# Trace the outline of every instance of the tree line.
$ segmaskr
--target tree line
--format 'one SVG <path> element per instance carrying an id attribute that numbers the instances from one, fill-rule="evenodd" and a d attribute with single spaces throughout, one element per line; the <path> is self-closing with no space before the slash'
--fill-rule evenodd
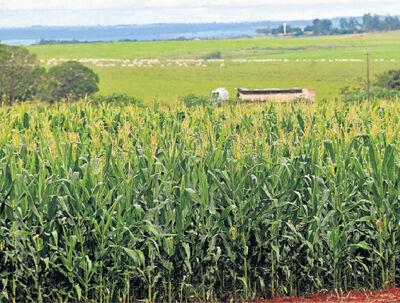
<path id="1" fill-rule="evenodd" d="M 38 99 L 51 102 L 64 100 L 65 101 L 70 101 L 85 97 L 98 91 L 99 77 L 89 68 L 78 62 L 70 61 L 54 66 L 47 70 L 39 64 L 35 55 L 30 53 L 26 48 L 22 47 L 0 44 L 0 101 L 4 104 L 11 104 L 17 101 L 22 101 Z"/>
<path id="2" fill-rule="evenodd" d="M 340 18 L 339 23 L 339 27 L 334 27 L 331 19 L 314 19 L 311 24 L 302 29 L 298 27 L 292 27 L 288 25 L 286 28 L 286 34 L 297 36 L 306 34 L 321 35 L 329 35 L 346 34 L 370 32 L 387 31 L 400 30 L 400 21 L 398 17 L 388 16 L 382 17 L 377 14 L 373 15 L 365 13 L 359 22 L 359 19 L 354 17 L 344 18 Z M 256 32 L 260 34 L 267 34 L 265 35 L 274 34 L 284 34 L 284 26 L 282 25 L 276 28 L 271 28 L 257 29 Z"/>
<path id="3" fill-rule="evenodd" d="M 50 39 L 46 39 L 42 38 L 38 43 L 32 44 L 35 45 L 46 45 L 65 44 L 90 44 L 99 43 L 103 43 L 106 41 L 100 40 L 90 41 L 86 40 L 82 41 L 83 40 L 78 40 L 75 38 L 74 38 L 71 40 L 62 40 Z"/>

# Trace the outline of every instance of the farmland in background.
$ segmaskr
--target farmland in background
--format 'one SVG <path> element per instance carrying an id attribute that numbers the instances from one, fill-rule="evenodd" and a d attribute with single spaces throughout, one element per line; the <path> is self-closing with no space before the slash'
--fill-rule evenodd
<path id="1" fill-rule="evenodd" d="M 125 42 L 90 44 L 32 46 L 28 49 L 36 54 L 46 65 L 49 59 L 109 59 L 130 60 L 124 66 L 120 61 L 102 65 L 86 63 L 100 75 L 100 94 L 109 94 L 115 92 L 124 92 L 142 99 L 148 104 L 152 103 L 156 95 L 163 104 L 175 105 L 177 97 L 190 93 L 209 95 L 209 91 L 218 87 L 226 87 L 234 97 L 236 87 L 258 88 L 273 87 L 287 88 L 296 87 L 311 87 L 316 89 L 318 100 L 337 97 L 342 86 L 359 84 L 361 78 L 365 79 L 365 61 L 365 51 L 371 51 L 371 76 L 391 68 L 400 68 L 400 32 L 387 33 L 296 38 L 266 38 L 192 41 Z M 225 62 L 205 62 L 199 66 L 197 62 L 177 65 L 176 60 L 197 60 L 206 55 L 216 51 L 220 52 Z M 157 64 L 129 65 L 135 60 L 145 59 L 158 60 Z M 264 58 L 271 62 L 240 62 L 244 60 L 262 60 Z"/>

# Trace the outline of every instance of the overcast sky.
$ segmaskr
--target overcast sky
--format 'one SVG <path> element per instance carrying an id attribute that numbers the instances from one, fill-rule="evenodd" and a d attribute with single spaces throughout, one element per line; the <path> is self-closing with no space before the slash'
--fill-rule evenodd
<path id="1" fill-rule="evenodd" d="M 93 25 L 130 24 L 190 22 L 223 22 L 277 20 L 288 20 L 322 18 L 342 16 L 357 16 L 368 12 L 386 15 L 400 15 L 400 0 L 271 0 L 0 0 L 0 27 L 43 25 Z"/>

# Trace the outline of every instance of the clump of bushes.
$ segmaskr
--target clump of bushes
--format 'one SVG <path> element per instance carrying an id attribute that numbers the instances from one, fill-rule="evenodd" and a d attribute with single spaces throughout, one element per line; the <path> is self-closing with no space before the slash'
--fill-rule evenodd
<path id="1" fill-rule="evenodd" d="M 347 86 L 341 89 L 342 100 L 345 102 L 355 102 L 364 100 L 368 99 L 368 94 L 367 89 L 359 87 L 352 87 Z M 378 99 L 395 100 L 400 98 L 400 91 L 391 89 L 384 88 L 377 86 L 373 86 L 370 90 L 370 98 L 374 99 Z"/>
<path id="2" fill-rule="evenodd" d="M 395 90 L 400 91 L 400 70 L 396 70 L 392 69 L 385 72 L 377 76 L 377 80 L 375 84 L 380 87 L 386 88 L 390 90 Z"/>
<path id="3" fill-rule="evenodd" d="M 205 96 L 201 95 L 197 95 L 192 93 L 185 96 L 182 96 L 178 98 L 179 102 L 181 102 L 187 106 L 187 107 L 200 106 L 209 105 L 210 103 L 209 98 Z"/>
<path id="4" fill-rule="evenodd" d="M 43 87 L 43 91 L 40 97 L 43 100 L 53 102 L 63 100 L 69 102 L 81 99 L 98 91 L 99 91 L 98 85 L 99 81 L 98 75 L 89 68 L 79 62 L 69 61 L 62 64 L 50 68 L 47 74 L 46 81 Z"/>
<path id="5" fill-rule="evenodd" d="M 48 71 L 39 65 L 36 56 L 32 54 L 25 47 L 11 46 L 0 44 L 0 101 L 10 105 L 14 102 L 21 102 L 34 99 L 38 99 L 51 102 L 62 101 L 74 101 L 93 94 L 99 90 L 98 86 L 99 80 L 99 76 L 86 66 L 78 62 L 72 61 L 65 62 L 59 65 L 51 67 Z"/>
<path id="6" fill-rule="evenodd" d="M 95 104 L 99 104 L 104 102 L 110 104 L 118 106 L 134 105 L 135 106 L 143 107 L 143 101 L 127 94 L 125 93 L 114 93 L 106 96 L 98 95 L 93 97 L 90 101 Z"/>
<path id="7" fill-rule="evenodd" d="M 370 98 L 375 99 L 398 100 L 400 97 L 400 70 L 390 70 L 376 76 L 376 80 L 373 85 L 370 89 Z M 360 81 L 359 85 L 354 87 L 346 86 L 341 89 L 340 94 L 343 101 L 347 102 L 351 102 L 360 101 L 368 99 L 368 92 L 365 84 Z"/>
<path id="8" fill-rule="evenodd" d="M 221 52 L 219 51 L 215 51 L 204 55 L 200 58 L 204 60 L 215 59 L 221 59 L 223 58 Z"/>

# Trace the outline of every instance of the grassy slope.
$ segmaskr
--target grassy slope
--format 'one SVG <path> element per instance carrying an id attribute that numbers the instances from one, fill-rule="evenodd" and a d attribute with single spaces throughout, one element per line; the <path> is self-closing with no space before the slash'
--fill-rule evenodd
<path id="1" fill-rule="evenodd" d="M 113 92 L 126 92 L 143 99 L 149 104 L 157 94 L 164 103 L 173 104 L 178 96 L 193 92 L 199 94 L 208 94 L 210 90 L 219 87 L 227 87 L 233 95 L 236 87 L 260 88 L 267 87 L 312 87 L 316 89 L 318 99 L 325 98 L 332 98 L 337 95 L 341 87 L 355 83 L 365 75 L 365 63 L 355 62 L 293 62 L 297 59 L 326 59 L 345 58 L 364 59 L 366 50 L 371 51 L 372 65 L 371 63 L 372 74 L 381 72 L 390 68 L 400 68 L 400 31 L 381 34 L 355 35 L 299 38 L 266 38 L 196 41 L 174 41 L 89 44 L 69 45 L 33 46 L 29 49 L 42 59 L 55 58 L 119 58 L 123 59 L 144 58 L 174 59 L 181 58 L 197 58 L 209 52 L 219 50 L 225 58 L 273 58 L 288 59 L 292 62 L 272 63 L 240 63 L 226 62 L 224 68 L 215 63 L 208 63 L 207 68 L 192 66 L 185 68 L 174 65 L 167 67 L 156 65 L 150 68 L 136 67 L 93 67 L 100 76 L 100 93 L 105 94 Z M 374 59 L 385 59 L 385 62 L 375 62 Z M 396 62 L 389 62 L 389 59 L 396 59 Z"/>
<path id="2" fill-rule="evenodd" d="M 371 50 L 376 58 L 395 58 L 400 59 L 400 31 L 381 34 L 349 35 L 296 38 L 264 38 L 221 40 L 187 41 L 128 42 L 105 43 L 95 44 L 61 45 L 31 46 L 30 50 L 37 54 L 40 58 L 119 58 L 127 59 L 138 58 L 192 58 L 200 56 L 212 51 L 221 51 L 225 57 L 242 58 L 273 58 L 277 57 L 298 58 L 304 57 L 309 58 L 322 58 L 326 56 L 339 56 L 344 58 L 363 57 L 366 49 Z"/>

